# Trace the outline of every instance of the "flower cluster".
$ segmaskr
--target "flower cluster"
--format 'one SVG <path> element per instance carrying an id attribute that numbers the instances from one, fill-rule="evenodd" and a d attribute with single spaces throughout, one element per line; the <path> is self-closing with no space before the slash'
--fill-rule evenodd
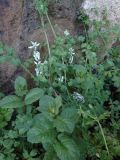
<path id="1" fill-rule="evenodd" d="M 74 92 L 73 95 L 73 99 L 77 101 L 77 102 L 84 103 L 85 101 L 83 96 L 77 92 Z"/>
<path id="2" fill-rule="evenodd" d="M 33 42 L 31 40 L 32 45 L 27 48 L 32 49 L 33 49 L 33 52 L 34 62 L 36 66 L 35 70 L 37 77 L 40 73 L 39 68 L 40 63 L 41 65 L 41 59 L 39 50 L 38 52 L 37 49 L 40 44 L 41 43 Z"/>
<path id="3" fill-rule="evenodd" d="M 69 60 L 70 65 L 73 61 L 75 53 L 73 48 L 70 48 L 69 51 L 69 56 L 70 54 Z"/>
<path id="4" fill-rule="evenodd" d="M 46 64 L 47 64 L 49 63 L 45 60 L 42 64 L 41 59 L 40 53 L 41 52 L 37 51 L 37 49 L 40 44 L 41 43 L 33 42 L 31 40 L 32 46 L 27 47 L 30 49 L 33 49 L 33 52 L 34 62 L 36 66 L 35 70 L 36 74 L 36 76 L 42 75 L 43 73 L 44 68 Z"/>
<path id="5" fill-rule="evenodd" d="M 64 34 L 65 36 L 69 36 L 70 34 L 68 30 L 66 29 L 64 32 Z"/>
<path id="6" fill-rule="evenodd" d="M 62 76 L 58 78 L 59 83 L 60 82 L 64 82 L 64 76 Z"/>

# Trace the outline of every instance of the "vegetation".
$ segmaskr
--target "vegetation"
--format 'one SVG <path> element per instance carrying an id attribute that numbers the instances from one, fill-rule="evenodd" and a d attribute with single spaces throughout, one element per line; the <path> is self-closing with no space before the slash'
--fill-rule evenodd
<path id="1" fill-rule="evenodd" d="M 5 96 L 2 92 L 0 96 L 0 160 L 71 160 L 115 160 L 120 158 L 120 94 L 120 47 L 114 47 L 110 48 L 106 47 L 109 42 L 109 34 L 114 33 L 116 40 L 119 40 L 119 31 L 114 28 L 109 28 L 109 30 L 103 30 L 102 27 L 108 23 L 105 19 L 101 22 L 95 22 L 92 24 L 94 29 L 89 32 L 85 35 L 80 35 L 76 37 L 71 36 L 68 30 L 64 31 L 64 36 L 58 35 L 55 33 L 54 28 L 47 13 L 48 9 L 47 1 L 36 0 L 35 7 L 40 15 L 42 25 L 46 40 L 45 47 L 46 45 L 48 50 L 43 59 L 37 47 L 43 47 L 38 42 L 33 42 L 29 49 L 33 49 L 33 56 L 23 64 L 20 60 L 10 48 L 1 44 L 0 49 L 0 63 L 3 63 L 7 60 L 18 67 L 22 67 L 31 77 L 34 82 L 34 86 L 29 89 L 29 82 L 24 77 L 20 76 L 17 77 L 14 84 L 14 94 Z M 51 27 L 51 30 L 55 38 L 53 45 L 50 47 L 44 23 L 46 17 Z M 77 18 L 84 22 L 85 26 L 91 24 L 84 14 Z M 29 67 L 33 62 L 35 67 L 35 72 L 34 74 L 29 71 Z M 104 47 L 104 52 L 103 56 L 99 57 L 99 55 Z M 98 37 L 103 41 L 100 45 L 98 42 Z M 8 54 L 1 55 L 5 52 Z"/>

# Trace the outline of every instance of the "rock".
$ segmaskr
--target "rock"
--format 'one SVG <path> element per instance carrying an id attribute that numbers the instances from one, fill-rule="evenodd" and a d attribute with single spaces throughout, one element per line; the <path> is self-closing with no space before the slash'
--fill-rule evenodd
<path id="1" fill-rule="evenodd" d="M 118 24 L 120 24 L 120 0 L 85 0 L 82 5 L 82 6 L 84 10 L 89 16 L 91 20 L 102 20 L 103 16 L 102 18 L 104 11 L 105 11 L 107 15 L 107 19 L 111 22 L 111 25 Z M 98 15 L 95 14 L 96 10 L 98 14 Z"/>
<path id="2" fill-rule="evenodd" d="M 43 42 L 45 39 L 44 34 L 41 25 L 40 19 L 38 14 L 35 10 L 34 5 L 34 1 L 32 0 L 0 0 L 0 41 L 1 41 L 11 47 L 13 47 L 17 56 L 21 58 L 22 61 L 26 60 L 27 58 L 31 56 L 31 52 L 28 49 L 31 39 L 32 41 Z M 120 4 L 119 0 L 103 0 L 101 4 L 101 0 L 96 0 L 95 2 L 92 0 L 56 0 L 58 1 L 51 0 L 49 6 L 49 15 L 52 22 L 54 26 L 56 33 L 58 33 L 63 34 L 64 30 L 68 29 L 70 33 L 74 35 L 79 32 L 81 32 L 82 28 L 81 24 L 77 23 L 76 21 L 77 15 L 81 9 L 83 7 L 92 20 L 93 18 L 97 17 L 89 11 L 89 9 L 94 8 L 96 4 L 100 9 L 104 7 L 103 6 L 107 5 L 109 11 L 109 18 L 113 23 L 117 23 L 120 22 L 120 13 L 119 15 Z M 0 65 L 0 88 L 2 88 L 8 92 L 11 85 L 11 78 L 13 82 L 16 76 L 16 75 L 21 74 L 24 72 L 18 68 L 13 67 L 8 61 L 7 63 Z M 51 29 L 49 25 L 47 25 L 47 32 L 50 44 L 53 42 L 54 37 L 51 31 Z M 46 23 L 46 18 L 45 21 Z"/>
<path id="3" fill-rule="evenodd" d="M 22 60 L 23 61 L 29 57 L 31 56 L 31 52 L 28 49 L 31 40 L 34 41 L 43 42 L 45 39 L 40 20 L 39 16 L 35 10 L 33 2 L 33 0 L 22 0 L 18 1 L 14 0 L 0 0 L 0 41 L 1 41 L 11 47 L 13 47 L 16 53 Z M 56 34 L 57 33 L 63 34 L 64 30 L 67 29 L 69 30 L 71 34 L 75 34 L 75 27 L 74 22 L 76 14 L 76 9 L 78 9 L 79 8 L 81 4 L 81 0 L 76 0 L 73 2 L 70 0 L 63 0 L 59 1 L 56 1 L 56 3 L 51 2 L 49 6 L 49 15 L 52 22 L 55 27 Z M 0 85 L 7 93 L 11 85 L 11 78 L 14 82 L 14 78 L 15 78 L 17 74 L 22 73 L 22 71 L 17 69 L 14 67 L 8 62 L 7 63 L 0 65 L 0 78 L 1 80 Z M 54 38 L 49 25 L 48 25 L 47 29 L 48 39 L 49 37 L 49 42 L 52 43 Z"/>
<path id="4" fill-rule="evenodd" d="M 96 42 L 101 49 L 99 55 L 103 57 L 106 53 L 106 51 L 110 49 L 113 45 L 115 45 L 117 40 L 120 35 L 119 29 L 120 21 L 120 0 L 84 0 L 83 4 L 82 5 L 83 11 L 88 15 L 90 20 L 93 21 L 95 20 L 100 21 L 106 21 L 105 25 L 102 28 L 103 31 L 107 33 L 108 32 L 109 34 L 107 36 L 107 40 L 103 45 L 102 39 L 105 39 L 99 35 Z M 89 27 L 89 31 L 93 31 L 94 33 L 94 28 L 95 27 L 91 26 Z"/>

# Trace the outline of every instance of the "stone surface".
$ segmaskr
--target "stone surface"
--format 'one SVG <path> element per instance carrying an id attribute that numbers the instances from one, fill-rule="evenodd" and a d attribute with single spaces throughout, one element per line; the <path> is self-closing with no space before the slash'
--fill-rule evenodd
<path id="1" fill-rule="evenodd" d="M 34 3 L 33 5 L 34 0 L 0 0 L 0 41 L 14 48 L 16 53 L 23 61 L 32 55 L 31 54 L 31 53 L 28 49 L 31 40 L 34 41 L 42 42 L 45 40 L 43 31 L 41 25 L 40 19 L 34 8 Z M 76 20 L 78 14 L 81 8 L 85 9 L 86 13 L 88 13 L 91 19 L 95 18 L 96 16 L 89 11 L 92 8 L 99 7 L 100 11 L 104 10 L 104 7 L 107 6 L 108 13 L 108 17 L 111 21 L 115 23 L 119 23 L 120 21 L 120 16 L 119 12 L 120 8 L 120 1 L 118 0 L 51 0 L 51 2 L 49 5 L 49 15 L 52 22 L 54 26 L 56 33 L 64 34 L 63 33 L 65 29 L 69 30 L 71 34 L 75 34 L 79 32 L 81 32 L 81 24 L 77 23 Z M 22 71 L 18 69 L 17 69 L 7 62 L 7 63 L 0 65 L 0 85 L 5 91 L 9 90 L 11 82 L 14 80 L 15 76 L 21 73 L 22 73 Z M 53 35 L 52 33 L 49 25 L 47 25 L 47 32 L 50 44 L 51 43 L 53 42 Z"/>
<path id="2" fill-rule="evenodd" d="M 83 4 L 82 5 L 82 6 L 87 14 L 88 14 L 91 20 L 95 19 L 100 20 L 102 19 L 103 12 L 105 11 L 107 15 L 108 20 L 112 23 L 110 24 L 120 24 L 120 0 L 85 0 Z M 95 14 L 95 12 L 97 9 L 98 15 Z"/>
<path id="3" fill-rule="evenodd" d="M 104 43 L 107 43 L 104 45 L 102 41 L 101 36 L 98 37 L 96 41 L 96 42 L 101 48 L 99 55 L 101 57 L 103 57 L 106 53 L 106 51 L 110 49 L 112 46 L 117 45 L 119 45 L 116 42 L 118 36 L 119 38 L 120 34 L 120 31 L 119 33 L 115 31 L 119 31 L 120 19 L 120 0 L 84 0 L 82 7 L 84 11 L 89 17 L 89 18 L 91 21 L 95 20 L 100 21 L 107 20 L 108 23 L 102 28 L 103 30 L 108 32 L 109 30 L 109 34 L 107 36 L 108 41 Z M 91 26 L 89 27 L 89 31 L 94 30 L 94 28 L 95 27 Z"/>
<path id="4" fill-rule="evenodd" d="M 31 53 L 28 49 L 31 40 L 41 42 L 45 40 L 43 31 L 41 25 L 40 19 L 34 8 L 33 0 L 0 0 L 0 41 L 14 48 L 16 53 L 23 61 L 29 57 L 30 57 Z M 70 1 L 72 0 L 59 0 L 61 1 L 56 1 L 56 3 L 51 2 L 49 6 L 49 14 L 53 24 L 55 28 L 56 33 L 60 33 L 63 34 L 64 30 L 67 29 L 69 30 L 71 34 L 75 34 L 75 25 L 74 23 L 76 15 L 76 10 L 81 7 L 80 6 L 82 1 L 80 0 Z M 11 82 L 11 80 L 14 80 L 15 74 L 19 74 L 20 70 L 17 69 L 7 62 L 7 63 L 0 65 L 0 84 L 5 91 L 9 90 Z M 50 44 L 53 40 L 53 35 L 50 31 L 50 28 L 48 24 L 47 29 L 47 31 Z"/>

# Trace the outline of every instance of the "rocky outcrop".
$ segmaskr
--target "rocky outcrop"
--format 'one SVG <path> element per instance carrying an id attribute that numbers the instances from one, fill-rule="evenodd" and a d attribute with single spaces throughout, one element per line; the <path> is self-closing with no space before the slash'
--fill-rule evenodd
<path id="1" fill-rule="evenodd" d="M 107 18 L 111 23 L 111 25 L 118 24 L 120 24 L 120 0 L 84 0 L 83 5 L 82 3 L 82 8 L 83 6 L 84 10 L 89 16 L 91 20 L 98 19 L 96 20 L 101 20 L 103 17 L 103 13 L 106 13 L 107 17 Z M 97 10 L 97 15 L 96 13 Z"/>
<path id="2" fill-rule="evenodd" d="M 41 42 L 45 40 L 43 31 L 42 30 L 40 19 L 34 8 L 34 0 L 0 0 L 0 41 L 14 48 L 15 52 L 23 61 L 29 57 L 31 53 L 29 52 L 28 47 L 30 45 L 30 41 L 36 41 Z M 51 0 L 51 2 L 49 5 L 49 13 L 50 19 L 51 19 L 55 29 L 56 33 L 64 34 L 63 33 L 65 29 L 68 29 L 72 35 L 76 34 L 79 31 L 81 31 L 80 26 L 81 28 L 81 24 L 77 23 L 76 24 L 76 19 L 77 15 L 81 8 L 82 7 L 84 8 L 86 12 L 90 17 L 92 19 L 96 17 L 94 13 L 93 15 L 89 10 L 97 6 L 101 9 L 102 7 L 104 11 L 104 9 L 103 4 L 108 7 L 109 13 L 109 18 L 112 22 L 116 22 L 119 23 L 120 21 L 120 16 L 119 12 L 120 8 L 120 4 L 119 0 L 64 0 L 56 0 L 58 1 Z M 15 76 L 15 75 L 20 73 L 19 72 L 21 71 L 19 71 L 9 63 L 5 63 L 7 64 L 0 64 L 0 87 L 2 84 L 2 88 L 6 89 L 6 90 L 11 87 L 9 87 L 12 78 L 13 80 Z M 53 35 L 50 31 L 50 28 L 48 24 L 47 26 L 47 30 L 49 41 L 51 44 L 53 40 Z"/>
<path id="3" fill-rule="evenodd" d="M 14 0 L 0 0 L 0 41 L 10 46 L 11 47 L 13 47 L 16 53 L 23 61 L 30 56 L 30 52 L 28 50 L 28 46 L 30 45 L 30 41 L 37 41 L 39 42 L 44 41 L 44 34 L 42 30 L 41 23 L 39 17 L 34 8 L 34 5 L 33 0 L 22 0 L 18 1 Z M 62 0 L 60 1 L 56 1 L 56 3 L 51 2 L 49 6 L 49 14 L 53 24 L 57 33 L 59 33 L 63 34 L 64 30 L 67 29 L 69 30 L 71 34 L 75 34 L 75 27 L 74 23 L 76 15 L 76 10 L 80 8 L 82 0 L 75 0 L 74 2 L 70 0 Z M 7 63 L 0 65 L 0 84 L 5 91 L 5 87 L 8 88 L 11 83 L 9 83 L 15 76 L 18 72 L 15 67 L 8 63 Z M 50 31 L 50 27 L 48 26 L 47 30 L 48 36 L 50 43 L 51 43 L 53 39 L 53 35 Z"/>

